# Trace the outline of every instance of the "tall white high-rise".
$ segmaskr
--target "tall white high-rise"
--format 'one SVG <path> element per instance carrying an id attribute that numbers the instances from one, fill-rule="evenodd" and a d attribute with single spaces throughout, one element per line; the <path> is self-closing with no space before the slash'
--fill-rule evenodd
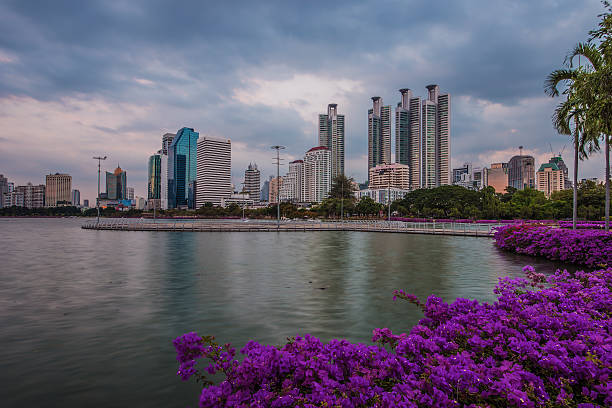
<path id="1" fill-rule="evenodd" d="M 249 197 L 256 203 L 260 201 L 261 188 L 260 173 L 258 169 L 256 164 L 250 163 L 248 167 L 245 171 L 244 180 L 244 191 L 249 193 Z"/>
<path id="2" fill-rule="evenodd" d="M 368 170 L 380 164 L 391 164 L 391 106 L 383 106 L 381 97 L 376 96 L 372 98 L 373 104 L 373 108 L 368 110 Z"/>
<path id="3" fill-rule="evenodd" d="M 289 163 L 289 169 L 287 175 L 283 179 L 281 190 L 281 201 L 284 201 L 297 203 L 302 202 L 303 166 L 304 160 L 296 160 Z"/>
<path id="4" fill-rule="evenodd" d="M 337 104 L 328 104 L 328 114 L 319 114 L 319 146 L 327 147 L 331 151 L 332 167 L 332 179 L 344 173 L 345 143 L 345 116 L 337 113 Z"/>
<path id="5" fill-rule="evenodd" d="M 196 209 L 209 202 L 220 207 L 222 198 L 228 198 L 232 195 L 231 172 L 231 141 L 228 139 L 223 139 L 206 136 L 200 136 L 197 142 L 197 157 L 196 196 Z"/>
<path id="6" fill-rule="evenodd" d="M 310 149 L 305 155 L 302 170 L 302 180 L 303 184 L 302 193 L 302 202 L 322 202 L 328 195 L 331 188 L 332 181 L 331 174 L 331 152 L 327 147 L 319 146 Z"/>
<path id="7" fill-rule="evenodd" d="M 414 190 L 420 188 L 433 188 L 438 186 L 451 184 L 450 157 L 450 129 L 451 101 L 450 94 L 440 94 L 439 85 L 427 85 L 428 97 L 422 101 L 420 97 L 413 97 L 411 91 L 406 88 L 400 89 L 401 100 L 396 109 L 396 163 L 408 165 L 410 174 L 410 189 Z"/>

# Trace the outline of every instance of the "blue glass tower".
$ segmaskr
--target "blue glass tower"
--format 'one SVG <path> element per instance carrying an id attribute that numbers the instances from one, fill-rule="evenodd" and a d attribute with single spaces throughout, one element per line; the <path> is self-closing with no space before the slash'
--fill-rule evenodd
<path id="1" fill-rule="evenodd" d="M 195 203 L 194 190 L 189 188 L 196 181 L 197 143 L 200 134 L 193 129 L 184 127 L 178 131 L 168 150 L 168 207 L 173 208 L 184 206 L 191 208 L 195 208 Z"/>

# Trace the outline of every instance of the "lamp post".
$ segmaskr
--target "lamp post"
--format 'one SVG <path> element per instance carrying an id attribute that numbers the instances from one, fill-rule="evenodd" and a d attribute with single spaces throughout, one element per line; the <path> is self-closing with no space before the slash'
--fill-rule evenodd
<path id="1" fill-rule="evenodd" d="M 273 164 L 277 164 L 277 176 L 276 180 L 277 198 L 277 232 L 280 228 L 280 176 L 279 171 L 281 158 L 280 157 L 280 150 L 285 149 L 285 146 L 275 145 L 270 147 L 275 150 L 276 150 L 277 154 L 276 158 L 273 158 L 277 161 Z"/>
<path id="2" fill-rule="evenodd" d="M 98 190 L 96 199 L 97 215 L 97 219 L 96 226 L 97 228 L 99 224 L 100 212 L 99 204 L 100 188 L 100 179 L 101 161 L 107 159 L 107 155 L 103 157 L 99 156 L 97 157 L 93 157 L 94 160 L 98 160 Z"/>

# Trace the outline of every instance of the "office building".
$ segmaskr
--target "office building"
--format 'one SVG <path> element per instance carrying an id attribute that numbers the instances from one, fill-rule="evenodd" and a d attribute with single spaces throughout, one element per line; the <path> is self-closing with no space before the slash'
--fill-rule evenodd
<path id="1" fill-rule="evenodd" d="M 266 202 L 269 201 L 270 181 L 272 180 L 273 176 L 269 176 L 269 179 L 264 181 L 263 185 L 262 186 L 260 197 L 260 201 Z"/>
<path id="2" fill-rule="evenodd" d="M 535 161 L 532 156 L 524 155 L 519 155 L 512 157 L 508 164 L 508 185 L 517 189 L 522 190 L 526 188 L 530 188 L 535 189 L 536 186 L 535 181 Z"/>
<path id="3" fill-rule="evenodd" d="M 537 190 L 543 192 L 548 199 L 555 192 L 563 190 L 565 185 L 565 179 L 564 172 L 558 167 L 556 163 L 549 163 L 551 162 L 542 164 L 536 174 Z"/>
<path id="4" fill-rule="evenodd" d="M 227 139 L 216 138 L 207 136 L 203 136 L 197 142 L 197 167 L 196 196 L 196 207 L 199 208 L 208 203 L 218 206 L 222 204 L 221 200 L 224 198 L 229 198 L 233 192 L 231 177 L 231 141 Z"/>
<path id="5" fill-rule="evenodd" d="M 244 180 L 244 186 L 243 190 L 249 193 L 250 198 L 255 202 L 259 202 L 260 199 L 261 189 L 260 171 L 258 169 L 256 164 L 250 163 L 245 171 Z"/>
<path id="6" fill-rule="evenodd" d="M 124 200 L 128 199 L 127 188 L 127 173 L 118 166 L 113 172 L 106 172 L 106 199 L 111 200 Z"/>
<path id="7" fill-rule="evenodd" d="M 134 200 L 134 188 L 132 187 L 127 187 L 127 194 L 126 198 L 129 200 Z"/>
<path id="8" fill-rule="evenodd" d="M 468 188 L 466 183 L 470 184 L 471 180 L 472 171 L 473 171 L 472 163 L 466 162 L 462 166 L 458 168 L 454 168 L 452 171 L 452 184 L 456 185 L 460 185 Z"/>
<path id="9" fill-rule="evenodd" d="M 332 185 L 331 170 L 331 152 L 326 146 L 312 147 L 305 155 L 302 166 L 302 202 L 322 202 L 328 195 Z"/>
<path id="10" fill-rule="evenodd" d="M 373 105 L 372 109 L 368 109 L 368 170 L 380 164 L 387 164 L 391 163 L 391 106 L 382 106 L 383 102 L 381 97 L 376 96 L 372 97 Z"/>
<path id="11" fill-rule="evenodd" d="M 8 193 L 8 179 L 2 174 L 0 174 L 0 208 L 4 207 L 3 206 L 4 200 L 3 198 L 5 193 Z"/>
<path id="12" fill-rule="evenodd" d="M 85 208 L 89 208 L 89 201 L 88 199 L 84 199 L 83 201 L 83 205 Z"/>
<path id="13" fill-rule="evenodd" d="M 232 193 L 229 197 L 225 197 L 221 199 L 221 207 L 227 207 L 233 204 L 237 205 L 242 208 L 248 208 L 254 206 L 255 202 L 251 197 L 249 193 L 245 191 L 240 193 Z"/>
<path id="14" fill-rule="evenodd" d="M 162 136 L 162 148 L 160 152 L 160 154 L 168 155 L 168 152 L 172 143 L 172 142 L 176 135 L 171 133 L 167 133 Z"/>
<path id="15" fill-rule="evenodd" d="M 329 104 L 327 114 L 319 114 L 319 146 L 325 146 L 330 150 L 332 161 L 332 179 L 344 173 L 345 141 L 345 120 L 344 115 L 337 114 L 337 104 Z"/>
<path id="16" fill-rule="evenodd" d="M 45 205 L 48 207 L 55 207 L 59 205 L 69 205 L 71 202 L 71 194 L 72 190 L 71 179 L 71 175 L 57 173 L 55 174 L 50 174 L 46 176 L 45 197 Z"/>
<path id="17" fill-rule="evenodd" d="M 23 195 L 23 207 L 30 208 L 40 208 L 45 206 L 45 185 L 33 185 L 29 182 L 24 186 L 18 186 L 14 188 L 14 191 L 18 193 Z"/>
<path id="18" fill-rule="evenodd" d="M 12 191 L 3 194 L 3 207 L 12 207 L 10 206 L 25 207 L 25 198 L 23 192 L 16 191 Z"/>
<path id="19" fill-rule="evenodd" d="M 162 154 L 154 154 L 149 157 L 148 163 L 147 190 L 147 199 L 152 200 L 150 199 L 161 200 L 161 160 Z"/>
<path id="20" fill-rule="evenodd" d="M 200 134 L 191 128 L 182 127 L 173 139 L 168 149 L 168 208 L 195 208 L 195 190 L 197 162 L 197 142 Z"/>
<path id="21" fill-rule="evenodd" d="M 389 201 L 387 197 L 390 197 L 391 202 L 402 199 L 405 195 L 409 193 L 409 190 L 405 189 L 399 189 L 395 187 L 389 188 L 370 188 L 362 190 L 355 190 L 355 196 L 357 200 L 361 200 L 364 197 L 368 197 L 375 201 L 375 202 L 387 205 Z"/>
<path id="22" fill-rule="evenodd" d="M 80 191 L 77 189 L 73 189 L 71 195 L 71 202 L 73 206 L 75 206 L 79 207 L 81 202 L 80 197 Z"/>
<path id="23" fill-rule="evenodd" d="M 287 175 L 283 179 L 281 190 L 281 201 L 297 203 L 302 202 L 302 192 L 303 160 L 296 160 L 289 163 L 289 169 Z"/>
<path id="24" fill-rule="evenodd" d="M 490 186 L 494 188 L 496 193 L 505 193 L 505 191 L 508 186 L 508 163 L 492 163 L 490 168 L 487 171 L 488 180 L 487 181 L 487 186 Z"/>
<path id="25" fill-rule="evenodd" d="M 488 170 L 486 167 L 480 168 L 482 167 L 474 167 L 472 174 L 472 185 L 474 190 L 480 190 L 488 186 Z"/>
<path id="26" fill-rule="evenodd" d="M 374 167 L 369 170 L 369 181 L 368 188 L 372 189 L 385 188 L 389 186 L 404 190 L 409 190 L 410 185 L 409 166 L 403 164 L 396 163 L 392 164 L 381 164 Z"/>
<path id="27" fill-rule="evenodd" d="M 573 187 L 572 182 L 569 178 L 569 171 L 567 166 L 562 158 L 560 154 L 558 156 L 552 157 L 549 161 L 550 164 L 556 164 L 559 169 L 563 172 L 564 178 L 564 184 L 563 189 L 572 189 Z"/>
<path id="28" fill-rule="evenodd" d="M 401 99 L 396 108 L 396 142 L 395 159 L 396 163 L 403 164 L 409 166 L 410 189 L 414 190 L 421 187 L 421 113 L 422 105 L 420 97 L 413 97 L 412 91 L 407 88 L 399 89 L 401 95 Z"/>
<path id="29" fill-rule="evenodd" d="M 278 201 L 278 199 L 280 192 L 279 190 L 282 188 L 283 181 L 283 177 L 282 176 L 280 177 L 273 177 L 270 179 L 269 186 L 269 191 L 268 202 L 271 204 L 276 204 Z"/>

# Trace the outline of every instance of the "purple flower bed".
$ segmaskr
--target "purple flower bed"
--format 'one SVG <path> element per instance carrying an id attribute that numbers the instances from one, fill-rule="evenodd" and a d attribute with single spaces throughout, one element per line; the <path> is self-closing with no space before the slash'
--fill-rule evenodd
<path id="1" fill-rule="evenodd" d="M 586 222 L 582 221 L 578 221 L 576 225 L 577 229 L 604 229 L 605 227 L 605 222 L 603 221 L 590 221 Z M 573 222 L 571 221 L 559 221 L 558 225 L 562 228 L 573 228 Z"/>
<path id="2" fill-rule="evenodd" d="M 545 257 L 549 259 L 593 267 L 604 266 L 612 266 L 612 232 L 597 230 L 572 230 L 556 228 L 534 224 L 500 226 L 494 235 L 497 246 L 502 249 L 522 254 Z"/>
<path id="3" fill-rule="evenodd" d="M 524 221 L 519 220 L 482 220 L 460 219 L 441 219 L 419 218 L 395 217 L 391 217 L 391 221 L 414 222 L 443 222 L 466 223 L 493 224 L 512 224 L 522 222 Z"/>
<path id="4" fill-rule="evenodd" d="M 372 336 L 376 345 L 354 344 L 342 339 L 324 343 L 312 336 L 296 337 L 281 347 L 265 346 L 251 340 L 241 351 L 244 356 L 241 362 L 236 359 L 236 351 L 228 344 L 220 346 L 210 337 L 201 337 L 194 333 L 188 333 L 173 340 L 180 366 L 178 373 L 184 381 L 193 376 L 204 382 L 205 386 L 200 396 L 200 407 L 504 407 L 612 407 L 612 268 L 593 272 L 579 272 L 572 276 L 566 271 L 558 271 L 547 279 L 526 266 L 527 279 L 501 279 L 495 291 L 499 296 L 493 305 L 463 298 L 449 304 L 431 295 L 423 305 L 415 296 L 397 290 L 394 296 L 407 300 L 423 309 L 425 317 L 408 333 L 394 334 L 388 329 L 375 329 Z M 205 374 L 222 374 L 223 379 L 213 384 Z"/>

